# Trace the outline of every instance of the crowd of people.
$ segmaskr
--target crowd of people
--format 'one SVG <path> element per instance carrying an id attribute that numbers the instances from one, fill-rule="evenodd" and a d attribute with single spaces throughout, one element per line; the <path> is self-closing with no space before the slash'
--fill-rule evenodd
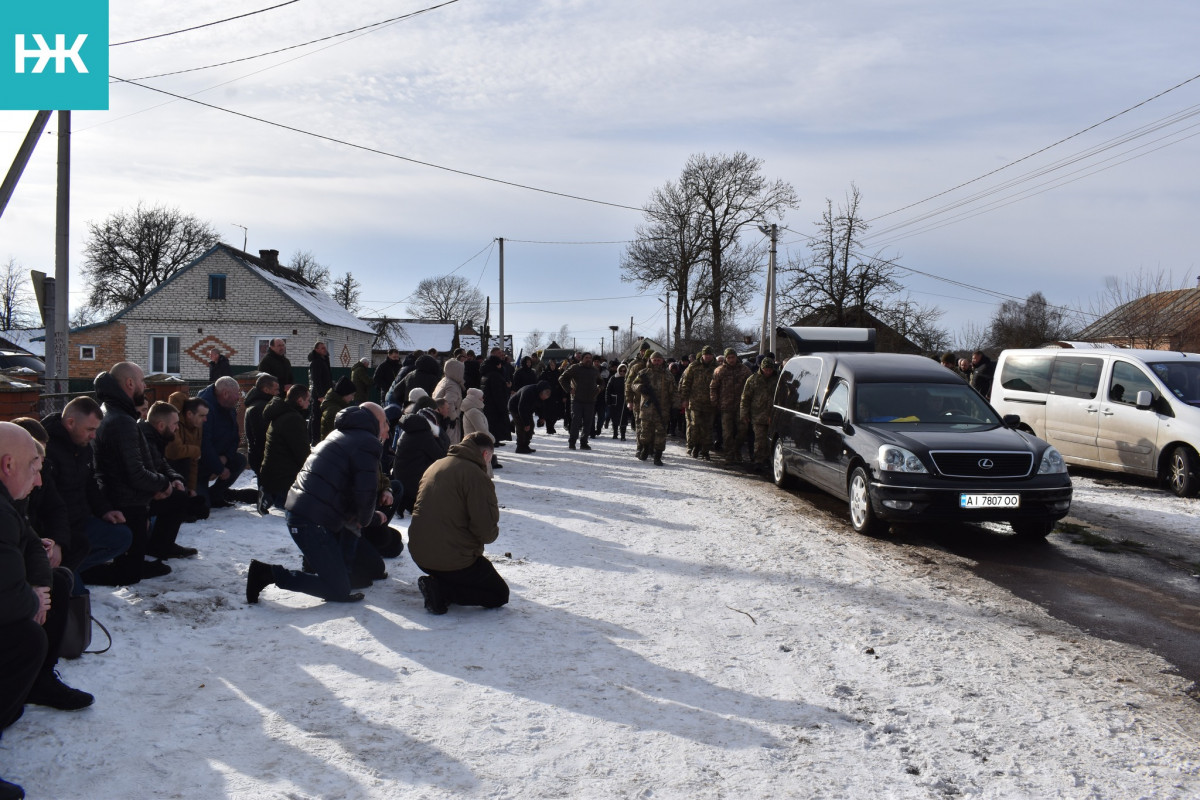
<path id="1" fill-rule="evenodd" d="M 329 602 L 357 602 L 371 583 L 387 577 L 386 560 L 402 554 L 405 541 L 391 520 L 409 513 L 408 550 L 423 575 L 417 581 L 427 611 L 443 615 L 451 605 L 504 606 L 510 590 L 483 551 L 499 536 L 499 508 L 492 475 L 502 467 L 495 452 L 515 439 L 515 453 L 528 454 L 537 428 L 552 436 L 561 422 L 571 450 L 586 451 L 607 430 L 621 442 L 634 429 L 637 458 L 661 465 L 668 435 L 685 436 L 690 456 L 707 460 L 716 449 L 730 466 L 742 464 L 742 443 L 752 441 L 752 469 L 765 464 L 765 424 L 774 390 L 774 361 L 767 356 L 747 365 L 730 349 L 718 363 L 710 346 L 691 358 L 671 360 L 645 346 L 627 365 L 583 353 L 558 361 L 528 356 L 517 365 L 498 347 L 484 357 L 458 350 L 442 361 L 436 351 L 401 354 L 393 349 L 372 374 L 368 358 L 334 382 L 326 345 L 319 341 L 308 355 L 308 383 L 296 382 L 284 339 L 273 339 L 260 363 L 253 387 L 244 396 L 226 357 L 213 347 L 208 353 L 210 383 L 194 395 L 178 390 L 166 401 L 147 403 L 144 370 L 126 361 L 95 377 L 92 395 L 79 396 L 45 418 L 0 422 L 0 642 L 0 731 L 18 719 L 27 703 L 74 711 L 92 704 L 93 695 L 65 685 L 56 670 L 72 598 L 87 595 L 89 586 L 128 586 L 162 578 L 198 552 L 185 526 L 207 520 L 212 510 L 247 503 L 263 515 L 282 508 L 284 521 L 302 557 L 296 568 L 253 560 L 246 573 L 246 602 L 256 605 L 267 587 L 308 594 Z M 0 800 L 24 797 L 21 787 L 0 780 Z M 233 488 L 247 468 L 256 476 L 256 488 Z"/>

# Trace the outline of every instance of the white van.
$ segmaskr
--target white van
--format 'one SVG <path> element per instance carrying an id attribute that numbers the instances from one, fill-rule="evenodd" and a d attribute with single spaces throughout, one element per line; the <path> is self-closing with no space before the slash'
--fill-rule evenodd
<path id="1" fill-rule="evenodd" d="M 1200 355 L 1167 351 L 1120 349 L 1058 349 L 1004 350 L 997 360 L 990 402 L 1003 415 L 1018 414 L 1021 429 L 1028 430 L 1056 447 L 1069 464 L 1159 478 L 1178 496 L 1195 496 L 1200 484 Z"/>

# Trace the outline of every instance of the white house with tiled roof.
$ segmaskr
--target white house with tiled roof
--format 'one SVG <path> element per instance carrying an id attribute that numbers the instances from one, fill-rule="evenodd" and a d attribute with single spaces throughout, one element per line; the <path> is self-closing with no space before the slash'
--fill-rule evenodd
<path id="1" fill-rule="evenodd" d="M 213 345 L 226 355 L 237 373 L 255 368 L 272 337 L 288 340 L 287 354 L 300 380 L 307 368 L 307 355 L 317 341 L 326 342 L 333 368 L 350 368 L 358 359 L 370 356 L 375 333 L 371 326 L 337 304 L 330 296 L 309 284 L 296 273 L 279 264 L 277 250 L 262 250 L 256 257 L 221 242 L 135 302 L 106 321 L 70 331 L 69 373 L 71 378 L 91 378 L 122 360 L 132 360 L 149 372 L 160 372 L 191 380 L 208 379 L 207 350 Z"/>

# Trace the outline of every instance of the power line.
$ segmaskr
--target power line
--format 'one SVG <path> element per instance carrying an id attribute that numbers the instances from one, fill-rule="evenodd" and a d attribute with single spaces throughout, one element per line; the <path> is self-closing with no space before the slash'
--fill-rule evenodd
<path id="1" fill-rule="evenodd" d="M 206 70 L 228 65 L 257 59 L 305 47 L 325 41 L 358 33 L 372 33 L 384 27 L 443 7 L 460 1 L 458 0 L 447 0 L 445 2 L 395 17 L 315 39 L 305 42 L 253 55 L 198 67 L 178 70 L 134 78 L 129 80 L 146 80 Z"/>
<path id="2" fill-rule="evenodd" d="M 628 244 L 638 240 L 598 241 L 551 241 L 521 240 L 505 238 L 505 241 L 511 243 L 523 243 L 549 245 L 600 245 L 623 244 Z"/>
<path id="3" fill-rule="evenodd" d="M 921 200 L 878 216 L 867 221 L 871 222 L 898 213 L 982 180 L 995 174 L 1036 156 L 1113 120 L 1155 100 L 1200 78 L 1199 73 L 1159 93 L 1069 136 L 975 178 Z"/>
<path id="4" fill-rule="evenodd" d="M 424 161 L 292 126 L 212 104 L 165 90 L 115 76 L 110 76 L 113 80 L 148 90 L 263 124 L 370 153 L 471 178 L 543 194 L 609 207 L 635 211 L 641 213 L 645 210 L 640 208 L 527 185 Z"/>
<path id="5" fill-rule="evenodd" d="M 505 305 L 548 304 L 585 303 L 590 302 L 609 301 L 629 299 L 644 298 L 653 295 L 642 294 L 637 295 L 625 296 L 617 297 L 591 298 L 560 300 L 509 301 Z"/>
<path id="6" fill-rule="evenodd" d="M 227 22 L 259 14 L 293 4 L 300 0 L 286 0 L 288 1 L 270 7 L 223 19 L 173 31 L 110 44 L 110 48 L 161 38 L 199 29 L 213 26 Z"/>

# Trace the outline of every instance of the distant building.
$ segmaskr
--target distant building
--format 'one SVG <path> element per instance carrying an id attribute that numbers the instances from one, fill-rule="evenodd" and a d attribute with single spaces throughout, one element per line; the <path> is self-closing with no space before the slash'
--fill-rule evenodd
<path id="1" fill-rule="evenodd" d="M 380 363 L 392 347 L 405 354 L 417 351 L 426 352 L 435 348 L 440 354 L 448 355 L 456 346 L 458 340 L 456 326 L 454 322 L 412 319 L 374 318 L 367 317 L 362 320 L 378 332 L 372 346 L 374 364 Z"/>
<path id="2" fill-rule="evenodd" d="M 190 380 L 208 379 L 207 349 L 215 345 L 229 360 L 237 373 L 255 368 L 273 337 L 285 338 L 297 380 L 307 379 L 307 355 L 318 340 L 327 343 L 332 367 L 350 368 L 357 360 L 370 355 L 375 333 L 371 326 L 336 303 L 328 294 L 312 286 L 294 271 L 280 265 L 277 250 L 262 250 L 257 257 L 220 242 L 135 302 L 105 321 L 71 330 L 68 356 L 69 376 L 74 379 L 91 378 L 121 360 L 131 360 L 142 366 L 147 373 L 166 373 Z"/>
<path id="3" fill-rule="evenodd" d="M 1076 338 L 1085 341 L 1111 344 L 1123 347 L 1191 352 L 1200 352 L 1200 287 L 1149 294 L 1118 307 L 1086 327 Z"/>

